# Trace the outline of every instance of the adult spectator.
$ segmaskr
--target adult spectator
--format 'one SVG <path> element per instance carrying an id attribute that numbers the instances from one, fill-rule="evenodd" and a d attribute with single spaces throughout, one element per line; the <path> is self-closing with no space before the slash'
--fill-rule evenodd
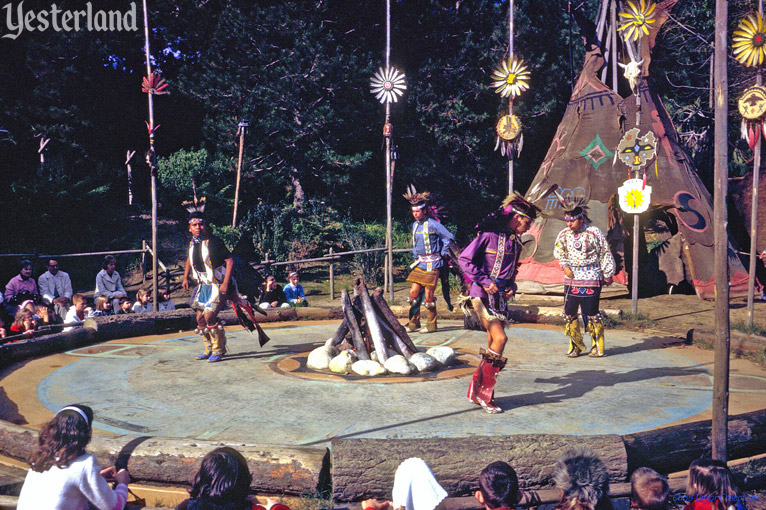
<path id="1" fill-rule="evenodd" d="M 289 274 L 288 279 L 289 283 L 284 288 L 284 292 L 288 302 L 291 306 L 298 307 L 304 307 L 308 306 L 308 302 L 306 300 L 303 287 L 299 283 L 299 277 L 298 272 L 294 271 Z"/>
<path id="2" fill-rule="evenodd" d="M 642 467 L 635 470 L 631 476 L 631 490 L 630 505 L 632 510 L 668 510 L 669 485 L 666 478 L 650 468 L 646 467 Z"/>
<path id="3" fill-rule="evenodd" d="M 265 285 L 265 289 L 261 298 L 260 306 L 265 309 L 270 308 L 290 308 L 287 298 L 284 292 L 277 282 L 275 277 L 272 274 L 266 277 Z"/>
<path id="4" fill-rule="evenodd" d="M 478 502 L 484 506 L 485 510 L 513 509 L 520 503 L 522 493 L 519 489 L 519 485 L 517 475 L 511 466 L 504 462 L 500 461 L 496 461 L 486 466 L 479 475 L 480 490 L 476 491 L 475 496 Z"/>
<path id="5" fill-rule="evenodd" d="M 93 411 L 89 406 L 74 404 L 61 409 L 39 432 L 38 446 L 29 458 L 30 469 L 27 474 L 18 499 L 17 510 L 86 510 L 90 508 L 101 510 L 123 510 L 126 504 L 130 477 L 127 470 L 111 467 L 101 470 L 96 459 L 85 450 L 92 436 Z M 116 484 L 115 490 L 109 487 L 110 481 Z"/>
<path id="6" fill-rule="evenodd" d="M 6 309 L 9 315 L 15 316 L 19 304 L 26 299 L 33 299 L 38 293 L 38 288 L 36 282 L 31 278 L 32 272 L 32 261 L 25 259 L 20 262 L 20 273 L 10 279 L 5 288 L 4 297 L 6 304 Z"/>
<path id="7" fill-rule="evenodd" d="M 71 280 L 68 273 L 60 270 L 58 262 L 53 258 L 48 261 L 48 270 L 40 276 L 38 280 L 39 291 L 44 301 L 49 304 L 54 304 L 56 313 L 63 319 L 71 303 L 71 299 L 73 294 Z"/>
<path id="8" fill-rule="evenodd" d="M 611 510 L 612 506 L 609 496 L 609 477 L 607 467 L 596 455 L 593 451 L 587 448 L 577 448 L 564 454 L 558 459 L 554 468 L 553 477 L 555 487 L 561 490 L 561 500 L 554 509 L 558 510 Z"/>
<path id="9" fill-rule="evenodd" d="M 386 501 L 380 502 L 376 499 L 365 500 L 361 504 L 363 510 L 401 510 L 441 510 L 444 506 L 443 500 L 447 497 L 447 493 L 436 480 L 430 468 L 422 459 L 413 457 L 405 460 L 398 467 L 395 474 L 392 495 L 392 501 Z"/>
<path id="10" fill-rule="evenodd" d="M 96 275 L 96 287 L 94 297 L 103 295 L 109 298 L 112 302 L 112 309 L 118 309 L 121 298 L 127 297 L 127 293 L 124 288 L 121 279 L 120 274 L 115 270 L 116 266 L 116 261 L 115 257 L 111 255 L 107 255 L 104 259 L 102 266 L 102 270 Z"/>

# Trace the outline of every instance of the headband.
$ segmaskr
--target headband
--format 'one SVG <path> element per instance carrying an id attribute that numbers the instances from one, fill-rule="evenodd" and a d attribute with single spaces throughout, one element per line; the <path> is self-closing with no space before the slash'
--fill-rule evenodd
<path id="1" fill-rule="evenodd" d="M 203 218 L 197 217 L 193 217 L 189 219 L 189 224 L 198 223 L 205 223 L 205 221 Z"/>
<path id="2" fill-rule="evenodd" d="M 529 218 L 531 218 L 532 217 L 528 214 L 515 207 L 512 207 L 511 210 L 515 213 L 522 216 Z"/>
<path id="3" fill-rule="evenodd" d="M 573 211 L 565 212 L 564 216 L 564 220 L 567 221 L 573 221 L 579 219 L 584 216 L 585 212 L 585 211 L 581 209 L 579 213 L 573 215 Z"/>
<path id="4" fill-rule="evenodd" d="M 90 423 L 84 411 L 77 407 L 73 406 L 66 406 L 57 412 L 56 415 L 60 414 L 65 411 L 74 411 L 78 413 L 86 422 L 86 424 L 90 427 Z"/>
<path id="5" fill-rule="evenodd" d="M 296 271 L 292 271 L 294 272 L 289 273 L 288 278 L 292 277 L 293 276 L 298 276 L 298 273 Z"/>
<path id="6" fill-rule="evenodd" d="M 412 205 L 411 208 L 413 210 L 418 210 L 422 209 L 427 205 L 424 203 L 417 205 Z"/>

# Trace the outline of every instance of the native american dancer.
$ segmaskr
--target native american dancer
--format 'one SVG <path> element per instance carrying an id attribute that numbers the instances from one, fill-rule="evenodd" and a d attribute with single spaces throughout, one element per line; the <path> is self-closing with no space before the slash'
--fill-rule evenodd
<path id="1" fill-rule="evenodd" d="M 565 274 L 565 302 L 564 307 L 565 333 L 569 340 L 568 357 L 577 357 L 582 352 L 586 351 L 578 317 L 578 308 L 580 309 L 586 331 L 590 332 L 592 339 L 592 346 L 589 355 L 593 357 L 605 356 L 603 319 L 599 310 L 599 299 L 602 285 L 611 285 L 615 269 L 615 261 L 609 249 L 608 243 L 602 232 L 590 223 L 585 206 L 579 205 L 565 207 L 564 219 L 567 225 L 558 235 L 554 245 L 553 256 L 557 259 Z"/>
<path id="2" fill-rule="evenodd" d="M 440 222 L 436 214 L 436 208 L 428 204 L 430 193 L 426 192 L 418 193 L 411 184 L 404 196 L 411 204 L 412 215 L 415 220 L 412 226 L 413 255 L 415 260 L 411 265 L 412 270 L 406 280 L 412 283 L 407 301 L 410 305 L 409 318 L 406 328 L 408 332 L 415 332 L 430 333 L 437 331 L 437 316 L 435 290 L 436 285 L 440 278 L 441 272 L 447 270 L 444 259 L 449 257 L 449 246 L 454 240 L 453 236 Z M 421 329 L 420 316 L 421 303 L 426 309 L 427 315 L 426 326 Z"/>
<path id="3" fill-rule="evenodd" d="M 184 204 L 190 212 L 189 221 L 189 231 L 192 235 L 182 282 L 183 289 L 189 289 L 189 279 L 190 273 L 199 284 L 192 294 L 192 308 L 196 310 L 197 331 L 204 339 L 204 353 L 197 355 L 195 359 L 218 363 L 226 353 L 226 338 L 223 324 L 216 318 L 226 303 L 230 289 L 235 291 L 232 279 L 232 272 L 234 265 L 234 260 L 230 252 L 220 240 L 208 232 L 207 225 L 203 215 L 205 202 L 203 197 L 199 203 Z"/>
<path id="4" fill-rule="evenodd" d="M 515 279 L 522 246 L 520 238 L 529 229 L 540 209 L 517 194 L 508 197 L 502 204 L 502 208 L 492 213 L 475 227 L 479 234 L 460 254 L 459 263 L 466 277 L 472 281 L 469 293 L 471 305 L 479 317 L 488 334 L 488 347 L 479 351 L 483 359 L 472 377 L 467 396 L 471 402 L 481 405 L 486 412 L 491 414 L 503 412 L 493 399 L 497 375 L 505 365 L 508 358 L 502 357 L 507 338 L 504 329 L 507 322 L 507 301 L 514 295 L 516 288 Z"/>

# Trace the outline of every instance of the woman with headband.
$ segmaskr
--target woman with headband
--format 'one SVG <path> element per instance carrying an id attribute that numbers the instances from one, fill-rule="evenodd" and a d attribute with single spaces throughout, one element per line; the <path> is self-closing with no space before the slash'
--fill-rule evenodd
<path id="1" fill-rule="evenodd" d="M 130 475 L 126 469 L 117 470 L 113 467 L 100 469 L 94 456 L 86 452 L 85 448 L 91 439 L 93 412 L 89 406 L 75 404 L 63 408 L 40 430 L 37 448 L 30 457 L 29 462 L 31 466 L 22 487 L 17 506 L 17 510 L 86 510 L 91 507 L 100 510 L 123 510 L 126 505 Z M 109 487 L 110 480 L 118 484 L 114 490 Z"/>

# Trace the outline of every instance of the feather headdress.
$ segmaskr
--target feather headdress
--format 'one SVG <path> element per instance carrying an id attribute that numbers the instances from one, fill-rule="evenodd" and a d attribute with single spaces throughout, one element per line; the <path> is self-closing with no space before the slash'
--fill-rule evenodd
<path id="1" fill-rule="evenodd" d="M 192 220 L 197 219 L 204 220 L 203 214 L 205 209 L 206 203 L 205 197 L 202 197 L 198 200 L 196 196 L 196 191 L 195 189 L 194 199 L 190 201 L 184 201 L 182 204 L 190 214 L 188 220 L 191 223 Z"/>
<path id="2" fill-rule="evenodd" d="M 588 219 L 586 201 L 584 197 L 574 197 L 576 196 L 563 197 L 559 191 L 555 188 L 554 192 L 564 212 L 564 217 L 565 221 L 576 220 L 582 218 Z"/>
<path id="3" fill-rule="evenodd" d="M 402 196 L 408 201 L 409 201 L 413 208 L 422 208 L 426 205 L 430 198 L 430 192 L 426 192 L 428 191 L 418 193 L 413 185 L 409 184 L 407 188 L 407 192 Z"/>
<path id="4" fill-rule="evenodd" d="M 492 212 L 475 226 L 475 230 L 480 231 L 494 231 L 502 228 L 508 221 L 511 215 L 516 214 L 535 220 L 542 210 L 517 192 L 514 193 L 506 197 L 502 203 L 500 208 Z"/>

